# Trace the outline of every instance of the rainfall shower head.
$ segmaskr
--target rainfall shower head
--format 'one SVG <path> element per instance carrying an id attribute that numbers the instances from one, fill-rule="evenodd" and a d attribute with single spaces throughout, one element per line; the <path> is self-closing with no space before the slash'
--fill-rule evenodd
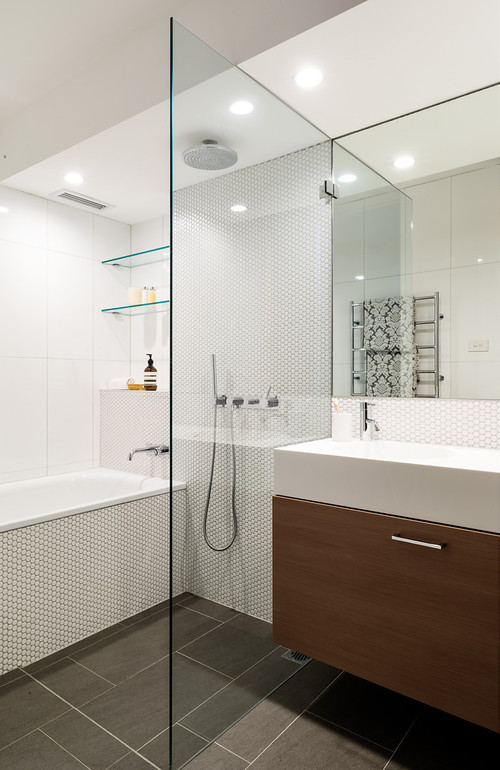
<path id="1" fill-rule="evenodd" d="M 182 156 L 185 163 L 194 168 L 202 170 L 219 170 L 227 168 L 235 164 L 238 159 L 237 153 L 232 149 L 221 146 L 214 140 L 206 139 L 201 142 L 201 144 L 183 151 Z"/>

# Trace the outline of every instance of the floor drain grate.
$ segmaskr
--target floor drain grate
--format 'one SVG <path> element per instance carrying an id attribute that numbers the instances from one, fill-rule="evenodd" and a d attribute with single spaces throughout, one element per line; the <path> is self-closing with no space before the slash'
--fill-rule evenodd
<path id="1" fill-rule="evenodd" d="M 312 660 L 312 658 L 305 655 L 305 654 L 291 650 L 287 650 L 281 657 L 287 660 L 289 660 L 298 664 L 304 664 Z"/>

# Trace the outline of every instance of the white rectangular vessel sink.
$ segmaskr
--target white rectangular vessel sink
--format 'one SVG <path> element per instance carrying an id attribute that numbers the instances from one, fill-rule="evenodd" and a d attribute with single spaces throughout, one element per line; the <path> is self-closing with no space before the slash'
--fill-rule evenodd
<path id="1" fill-rule="evenodd" d="M 451 446 L 389 441 L 369 441 L 334 442 L 330 438 L 274 449 L 274 494 L 325 503 L 499 533 L 500 529 L 500 451 Z"/>

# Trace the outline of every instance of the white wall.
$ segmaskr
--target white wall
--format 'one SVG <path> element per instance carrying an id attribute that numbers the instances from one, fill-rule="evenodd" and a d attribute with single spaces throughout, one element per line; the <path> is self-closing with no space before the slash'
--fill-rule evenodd
<path id="1" fill-rule="evenodd" d="M 143 382 L 144 370 L 147 365 L 147 353 L 152 353 L 157 375 L 158 389 L 167 390 L 169 379 L 169 306 L 166 304 L 164 312 L 138 316 L 131 319 L 131 376 L 139 383 Z M 169 244 L 169 217 L 164 216 L 131 226 L 131 253 L 158 248 Z M 156 287 L 156 301 L 169 300 L 169 277 L 170 273 L 169 252 L 166 252 L 166 258 L 159 262 L 132 270 L 130 279 L 133 284 L 140 287 Z"/>
<path id="2" fill-rule="evenodd" d="M 0 186 L 0 205 L 9 209 L 8 213 L 0 213 L 0 284 L 3 288 L 0 306 L 0 396 L 1 400 L 0 459 L 0 481 L 4 482 L 47 475 L 91 467 L 99 463 L 99 387 L 105 387 L 110 377 L 130 376 L 130 321 L 120 316 L 107 316 L 101 313 L 101 307 L 123 304 L 129 279 L 127 270 L 118 276 L 100 264 L 102 259 L 127 254 L 130 247 L 130 226 L 68 206 Z"/>
<path id="3" fill-rule="evenodd" d="M 441 390 L 443 397 L 500 399 L 500 164 L 466 172 L 456 172 L 445 178 L 407 187 L 405 191 L 413 200 L 413 289 L 415 296 L 440 291 L 441 309 L 445 316 L 441 325 L 441 371 L 445 378 Z M 489 339 L 488 352 L 468 352 L 468 341 L 477 339 Z"/>

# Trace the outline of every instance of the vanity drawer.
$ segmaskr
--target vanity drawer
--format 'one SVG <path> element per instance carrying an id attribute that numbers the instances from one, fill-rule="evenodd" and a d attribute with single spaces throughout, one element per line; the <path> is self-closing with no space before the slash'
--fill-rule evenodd
<path id="1" fill-rule="evenodd" d="M 499 536 L 409 519 L 276 496 L 273 501 L 273 605 L 274 641 L 285 646 L 483 726 L 499 731 Z"/>

